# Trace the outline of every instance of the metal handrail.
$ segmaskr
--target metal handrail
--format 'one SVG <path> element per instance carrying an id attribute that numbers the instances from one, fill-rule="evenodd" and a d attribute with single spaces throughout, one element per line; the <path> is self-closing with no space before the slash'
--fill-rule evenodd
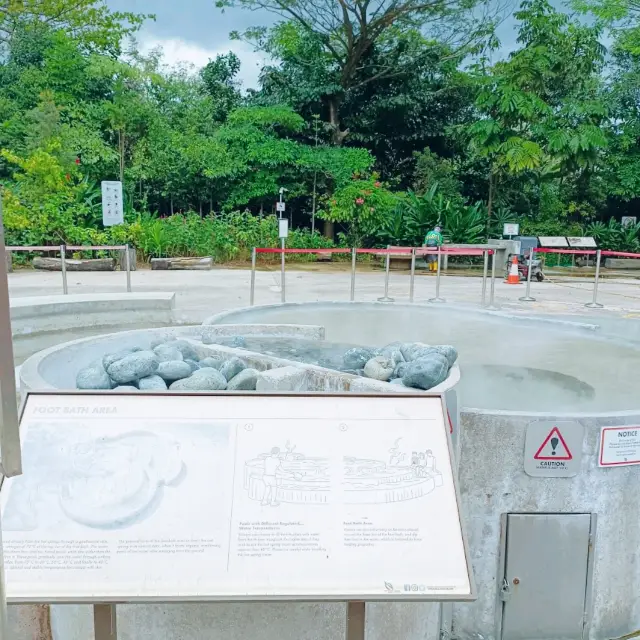
<path id="1" fill-rule="evenodd" d="M 22 252 L 59 252 L 61 256 L 61 268 L 63 291 L 63 295 L 68 295 L 68 287 L 66 263 L 66 251 L 125 251 L 126 288 L 127 292 L 132 292 L 131 279 L 131 268 L 130 249 L 129 245 L 67 245 L 63 244 L 56 246 L 9 246 L 5 247 L 5 253 Z"/>

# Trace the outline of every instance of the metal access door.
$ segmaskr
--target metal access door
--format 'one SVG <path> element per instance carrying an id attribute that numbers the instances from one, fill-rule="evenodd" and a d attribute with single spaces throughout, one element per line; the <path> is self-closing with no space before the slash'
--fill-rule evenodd
<path id="1" fill-rule="evenodd" d="M 501 581 L 498 628 L 500 640 L 582 640 L 585 636 L 589 610 L 593 539 L 595 532 L 595 514 L 508 514 L 503 522 L 505 539 L 501 566 L 505 569 Z"/>

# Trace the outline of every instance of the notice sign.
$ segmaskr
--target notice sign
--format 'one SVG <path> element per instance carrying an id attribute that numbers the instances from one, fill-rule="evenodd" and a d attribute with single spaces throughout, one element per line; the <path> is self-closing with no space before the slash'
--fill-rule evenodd
<path id="1" fill-rule="evenodd" d="M 503 236 L 515 236 L 519 235 L 519 229 L 520 225 L 517 223 L 505 223 L 503 226 Z"/>
<path id="2" fill-rule="evenodd" d="M 544 248 L 564 248 L 568 247 L 568 243 L 566 237 L 555 237 L 539 236 L 538 238 L 540 246 Z"/>
<path id="3" fill-rule="evenodd" d="M 123 194 L 122 183 L 118 181 L 102 181 L 102 190 L 103 226 L 112 226 L 124 223 L 123 202 Z"/>
<path id="4" fill-rule="evenodd" d="M 525 472 L 529 475 L 535 477 L 574 477 L 580 470 L 584 429 L 580 423 L 573 421 L 555 422 L 547 421 L 531 422 L 527 428 L 525 444 L 524 465 Z"/>
<path id="5" fill-rule="evenodd" d="M 640 426 L 624 426 L 622 427 L 603 427 L 601 432 L 599 459 L 599 467 L 627 466 L 640 464 Z"/>
<path id="6" fill-rule="evenodd" d="M 441 396 L 313 396 L 104 394 L 35 394 L 28 395 L 21 421 L 25 475 L 4 481 L 1 494 L 7 596 L 10 602 L 65 602 L 259 600 L 468 600 L 474 597 L 469 561 L 461 527 L 458 496 L 452 471 L 449 426 Z"/>

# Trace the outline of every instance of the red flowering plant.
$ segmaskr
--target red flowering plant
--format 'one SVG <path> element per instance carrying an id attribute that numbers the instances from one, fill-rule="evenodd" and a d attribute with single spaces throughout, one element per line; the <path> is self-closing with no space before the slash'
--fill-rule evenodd
<path id="1" fill-rule="evenodd" d="M 327 220 L 348 225 L 349 231 L 349 241 L 355 246 L 360 246 L 365 236 L 373 236 L 384 222 L 385 217 L 393 211 L 397 203 L 398 196 L 387 188 L 379 179 L 378 175 L 363 176 L 359 174 L 353 177 L 351 181 L 338 188 L 326 202 L 319 216 Z"/>

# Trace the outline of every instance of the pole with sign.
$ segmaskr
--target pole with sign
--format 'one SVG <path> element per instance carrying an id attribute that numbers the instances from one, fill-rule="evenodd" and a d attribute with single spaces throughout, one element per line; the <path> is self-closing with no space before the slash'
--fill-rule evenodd
<path id="1" fill-rule="evenodd" d="M 102 198 L 103 224 L 105 227 L 118 225 L 124 223 L 123 194 L 122 182 L 118 181 L 104 181 L 101 183 L 102 189 Z"/>
<path id="2" fill-rule="evenodd" d="M 285 242 L 288 235 L 288 220 L 282 216 L 285 211 L 285 203 L 283 199 L 283 194 L 286 189 L 280 187 L 279 194 L 279 201 L 275 204 L 279 215 L 278 223 L 279 229 L 279 237 L 281 241 L 281 302 L 285 303 L 286 299 L 285 286 Z"/>
<path id="3" fill-rule="evenodd" d="M 514 236 L 519 236 L 519 223 L 505 223 L 503 227 L 503 236 L 508 236 L 510 240 Z"/>

